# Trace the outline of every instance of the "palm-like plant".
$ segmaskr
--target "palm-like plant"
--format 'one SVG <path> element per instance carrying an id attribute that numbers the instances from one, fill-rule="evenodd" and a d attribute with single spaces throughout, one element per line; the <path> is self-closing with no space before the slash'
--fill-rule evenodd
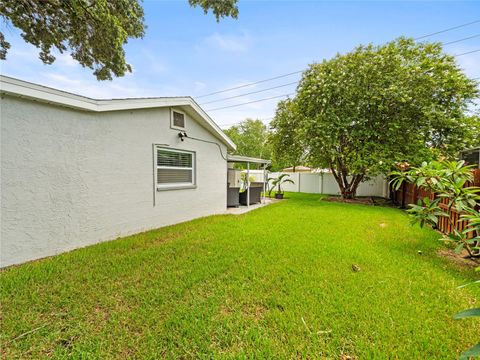
<path id="1" fill-rule="evenodd" d="M 290 176 L 287 174 L 282 174 L 277 178 L 272 181 L 272 188 L 277 188 L 276 195 L 283 195 L 282 185 L 287 184 L 285 183 L 290 183 L 294 184 L 294 182 L 293 180 L 288 178 Z"/>
<path id="2" fill-rule="evenodd" d="M 268 192 L 268 196 L 270 199 L 271 195 L 271 194 L 274 188 L 273 182 L 277 179 L 273 178 L 268 178 L 266 182 L 266 187 Z"/>

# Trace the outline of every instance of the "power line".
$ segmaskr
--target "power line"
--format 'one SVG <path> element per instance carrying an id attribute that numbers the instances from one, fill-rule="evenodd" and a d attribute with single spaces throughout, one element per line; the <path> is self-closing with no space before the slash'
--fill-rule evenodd
<path id="1" fill-rule="evenodd" d="M 222 90 L 199 96 L 197 98 L 205 97 L 225 92 L 231 91 L 274 80 L 297 74 L 303 72 L 303 70 L 297 71 L 269 78 L 227 89 Z M 259 90 L 238 95 L 206 102 L 201 105 L 224 101 L 253 94 L 264 92 L 270 90 L 288 86 L 298 83 L 297 81 Z M 245 105 L 269 100 L 286 96 L 290 96 L 295 94 L 287 94 L 260 99 L 239 104 L 232 105 L 211 109 L 206 111 L 213 111 Z M 414 40 L 418 40 L 438 34 L 460 28 L 480 22 L 480 19 L 472 22 L 467 23 L 456 26 L 415 38 Z M 475 38 L 480 36 L 480 34 L 471 36 L 442 44 L 447 45 Z M 453 55 L 457 57 L 473 53 L 480 51 L 480 48 L 475 50 Z"/>
<path id="2" fill-rule="evenodd" d="M 480 34 L 477 34 L 475 35 L 463 38 L 458 40 L 452 41 L 446 43 L 442 43 L 443 47 L 444 46 L 456 43 L 467 40 L 478 37 L 480 36 Z"/>
<path id="3" fill-rule="evenodd" d="M 232 123 L 224 124 L 220 125 L 220 127 L 225 128 L 225 127 L 229 127 L 240 124 L 241 123 L 246 120 L 239 120 L 239 121 Z M 265 118 L 251 118 L 254 120 L 260 120 L 262 122 L 268 121 L 273 119 L 275 117 L 271 116 L 273 117 Z"/>
<path id="4" fill-rule="evenodd" d="M 199 105 L 204 105 L 212 103 L 224 101 L 232 99 L 249 95 L 267 91 L 270 90 L 288 86 L 291 85 L 299 83 L 296 81 L 294 82 L 268 88 L 256 91 L 246 93 L 238 95 L 220 99 L 215 100 L 202 103 Z"/>
<path id="5" fill-rule="evenodd" d="M 266 82 L 277 79 L 282 78 L 303 72 L 303 70 L 299 70 L 301 71 L 297 71 L 281 75 L 266 79 L 254 82 L 231 88 L 218 91 L 196 97 L 197 99 L 200 98 L 209 96 L 217 94 L 234 90 L 254 85 L 261 83 Z"/>
<path id="6" fill-rule="evenodd" d="M 230 127 L 239 124 L 245 120 L 241 120 L 233 123 L 224 124 L 220 125 L 221 128 Z M 271 120 L 275 117 L 273 116 L 268 118 L 255 119 L 255 120 L 259 120 L 263 122 Z M 480 76 L 476 77 L 471 79 L 472 80 L 479 80 L 480 78 Z M 268 100 L 272 98 L 270 98 L 266 99 L 262 99 L 258 101 Z M 288 94 L 290 95 L 281 95 L 284 96 L 289 96 L 293 94 Z M 238 104 L 238 106 L 243 105 L 245 104 Z M 210 110 L 211 111 L 215 109 Z M 256 102 L 258 102 L 257 100 Z M 236 104 L 235 106 L 237 106 Z"/>
<path id="7" fill-rule="evenodd" d="M 458 54 L 452 55 L 455 57 L 457 57 L 473 53 L 478 52 L 480 51 L 480 49 L 475 49 L 477 50 L 474 50 Z"/>
<path id="8" fill-rule="evenodd" d="M 250 92 L 229 97 L 215 100 L 200 104 L 201 105 L 225 101 L 249 95 L 258 93 L 291 85 L 299 83 L 297 81 L 285 84 L 264 89 L 256 91 Z M 262 99 L 250 102 L 239 104 L 218 108 L 211 109 L 206 111 L 213 111 L 222 109 L 232 107 L 240 106 L 244 104 L 249 104 L 253 102 L 258 102 L 272 99 L 277 97 L 270 97 L 268 98 Z M 456 57 L 480 51 L 480 49 L 454 55 L 452 56 Z M 283 95 L 277 96 L 280 97 L 293 95 L 289 94 L 287 95 Z M 469 37 L 470 38 L 480 36 L 480 34 L 475 36 Z M 457 42 L 461 40 L 455 41 Z M 474 78 L 474 80 L 478 78 Z"/>
<path id="9" fill-rule="evenodd" d="M 466 23 L 453 27 L 442 30 L 433 33 L 427 34 L 413 39 L 416 40 L 422 39 L 424 38 L 443 33 L 453 30 L 471 25 L 480 22 L 480 20 L 475 20 L 475 21 L 467 23 Z"/>
<path id="10" fill-rule="evenodd" d="M 291 94 L 287 94 L 276 96 L 261 99 L 247 102 L 239 104 L 231 105 L 218 108 L 210 109 L 205 111 L 213 111 L 220 110 L 228 108 L 236 107 L 253 103 L 269 100 L 286 96 L 290 96 L 294 95 L 292 92 Z M 262 92 L 273 89 L 290 85 L 297 83 L 296 81 L 292 83 L 286 84 L 257 91 L 243 94 L 213 101 L 205 103 L 206 104 L 216 102 L 223 101 L 244 96 L 251 94 Z M 480 49 L 470 51 L 454 55 L 452 56 L 457 57 L 473 53 L 480 51 Z M 476 80 L 477 78 L 472 79 Z"/>
<path id="11" fill-rule="evenodd" d="M 297 71 L 269 78 L 246 84 L 235 87 L 229 88 L 206 94 L 202 95 L 196 97 L 197 99 L 231 91 L 238 89 L 247 87 L 258 84 L 282 78 L 293 75 L 298 74 L 303 72 L 303 70 Z M 432 36 L 438 34 L 447 32 L 453 30 L 471 25 L 480 22 L 480 20 L 476 20 L 471 22 L 462 24 L 457 26 L 445 29 L 432 33 L 421 36 L 413 39 L 417 40 Z M 479 36 L 480 35 L 476 35 L 471 37 L 457 40 L 442 45 L 447 45 L 456 42 L 467 40 L 471 38 Z M 461 54 L 457 56 L 465 55 L 466 54 Z"/>
<path id="12" fill-rule="evenodd" d="M 277 96 L 269 97 L 270 98 L 265 98 L 253 101 L 246 102 L 244 103 L 226 106 L 218 108 L 210 109 L 205 110 L 207 111 L 213 111 L 220 110 L 228 108 L 236 107 L 253 103 L 261 102 L 264 101 L 278 98 L 282 97 L 291 96 L 295 94 L 293 93 L 289 93 L 291 94 L 285 94 Z"/>
<path id="13" fill-rule="evenodd" d="M 249 95 L 256 94 L 267 91 L 280 88 L 291 85 L 298 84 L 298 81 L 296 81 L 289 83 L 271 87 L 264 89 L 259 90 L 237 95 L 215 100 L 204 102 L 206 103 L 202 103 L 199 105 L 204 105 L 230 100 Z M 461 39 L 442 44 L 447 45 L 474 38 L 480 36 L 480 34 L 472 36 L 471 36 Z M 465 55 L 479 51 L 480 49 L 479 50 L 475 50 L 471 51 L 461 54 L 453 55 L 454 56 L 460 56 Z"/>

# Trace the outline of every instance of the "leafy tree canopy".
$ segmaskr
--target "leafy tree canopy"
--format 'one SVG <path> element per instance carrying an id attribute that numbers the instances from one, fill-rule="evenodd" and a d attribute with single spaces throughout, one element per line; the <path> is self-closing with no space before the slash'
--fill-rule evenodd
<path id="1" fill-rule="evenodd" d="M 479 95 L 478 84 L 467 78 L 457 64 L 454 57 L 443 53 L 440 43 L 417 43 L 411 39 L 401 38 L 381 46 L 359 46 L 351 52 L 320 63 L 312 64 L 304 73 L 298 88 L 295 101 L 302 116 L 296 120 L 311 165 L 318 167 L 329 167 L 338 182 L 344 197 L 354 197 L 359 184 L 370 176 L 390 171 L 396 162 L 405 161 L 416 164 L 441 156 L 452 157 L 472 139 L 478 142 L 478 117 L 467 116 Z"/>
<path id="2" fill-rule="evenodd" d="M 299 126 L 302 120 L 300 111 L 296 102 L 289 99 L 278 102 L 277 108 L 275 116 L 270 125 L 272 131 L 269 137 L 269 141 L 272 151 L 272 156 L 276 164 L 282 168 L 289 167 L 293 167 L 301 165 L 306 165 L 305 158 L 306 153 L 303 140 L 304 136 L 302 130 Z"/>
<path id="3" fill-rule="evenodd" d="M 234 154 L 267 159 L 271 159 L 271 149 L 267 141 L 269 135 L 269 131 L 266 125 L 260 120 L 247 119 L 237 125 L 233 126 L 226 130 L 224 130 L 225 134 L 230 137 L 237 146 L 237 148 Z"/>
<path id="4" fill-rule="evenodd" d="M 206 15 L 210 9 L 213 13 L 218 21 L 222 18 L 228 16 L 236 19 L 238 15 L 238 9 L 237 5 L 238 0 L 189 0 L 189 4 L 194 7 L 199 6 L 203 9 Z"/>
<path id="5" fill-rule="evenodd" d="M 112 79 L 113 76 L 123 76 L 127 72 L 131 72 L 131 67 L 126 61 L 123 47 L 129 39 L 142 38 L 145 33 L 144 12 L 139 0 L 41 0 L 1 0 L 0 5 L 0 15 L 6 24 L 10 23 L 21 31 L 21 35 L 25 41 L 40 49 L 39 58 L 46 64 L 51 64 L 56 60 L 51 51 L 56 50 L 61 53 L 70 51 L 72 57 L 83 66 L 91 69 L 98 80 Z M 200 6 L 206 14 L 211 9 L 217 20 L 223 17 L 230 16 L 236 18 L 238 14 L 237 0 L 188 0 L 191 6 Z M 0 59 L 5 60 L 10 44 L 5 38 L 4 34 L 0 31 Z"/>

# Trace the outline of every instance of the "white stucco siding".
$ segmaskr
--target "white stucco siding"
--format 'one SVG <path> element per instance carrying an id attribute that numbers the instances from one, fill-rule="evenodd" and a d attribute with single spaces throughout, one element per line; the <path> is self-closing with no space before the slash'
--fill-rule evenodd
<path id="1" fill-rule="evenodd" d="M 60 253 L 65 251 L 130 234 L 225 211 L 226 202 L 226 163 L 216 145 L 187 139 L 182 143 L 178 137 L 178 131 L 170 128 L 170 108 L 145 109 L 97 113 L 75 110 L 5 95 L 1 102 L 1 228 L 0 266 L 5 266 Z M 171 147 L 196 152 L 196 189 L 154 191 L 153 144 L 167 144 Z M 187 133 L 191 136 L 219 143 L 224 155 L 227 147 L 187 114 Z"/>

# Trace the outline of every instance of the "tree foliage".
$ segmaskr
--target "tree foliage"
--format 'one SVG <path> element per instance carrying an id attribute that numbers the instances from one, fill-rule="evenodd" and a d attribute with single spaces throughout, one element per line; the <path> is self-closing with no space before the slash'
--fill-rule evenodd
<path id="1" fill-rule="evenodd" d="M 475 117 L 465 115 L 479 94 L 476 83 L 465 76 L 452 56 L 444 54 L 439 43 L 417 43 L 411 39 L 402 38 L 380 46 L 359 46 L 351 52 L 320 63 L 312 64 L 304 73 L 297 91 L 295 101 L 302 116 L 299 122 L 299 127 L 311 166 L 329 167 L 338 183 L 344 197 L 354 197 L 359 184 L 370 176 L 389 171 L 397 161 L 407 161 L 412 164 L 418 164 L 425 160 L 433 159 L 441 155 L 451 157 L 464 147 L 465 139 L 479 137 L 474 125 Z"/>
<path id="2" fill-rule="evenodd" d="M 210 9 L 213 13 L 218 21 L 222 18 L 228 16 L 233 18 L 237 18 L 238 14 L 238 9 L 237 4 L 238 0 L 189 0 L 189 4 L 194 7 L 199 6 L 203 9 L 206 15 Z"/>
<path id="3" fill-rule="evenodd" d="M 431 201 L 427 196 L 416 204 L 410 204 L 409 214 L 412 218 L 412 223 L 418 223 L 422 226 L 427 224 L 436 227 L 441 216 L 449 222 L 453 232 L 443 236 L 442 240 L 455 243 L 455 252 L 460 253 L 464 248 L 471 257 L 480 257 L 480 212 L 477 208 L 480 198 L 480 188 L 464 186 L 473 180 L 473 166 L 465 166 L 465 161 L 445 161 L 441 162 L 436 161 L 429 163 L 424 163 L 420 166 L 405 170 L 391 172 L 393 186 L 397 191 L 404 182 L 408 182 L 434 193 L 438 197 Z M 480 308 L 471 308 L 460 312 L 454 315 L 454 319 L 461 319 L 480 316 Z M 459 359 L 477 358 L 480 354 L 480 342 L 459 355 Z M 459 231 L 451 219 L 452 208 L 462 214 L 459 220 L 465 223 Z M 459 288 L 474 284 L 480 284 L 480 279 L 468 284 L 459 286 Z M 443 198 L 446 207 L 439 206 Z M 476 267 L 476 271 L 480 271 L 480 267 Z"/>
<path id="4" fill-rule="evenodd" d="M 465 166 L 465 161 L 435 161 L 428 163 L 424 162 L 421 166 L 412 168 L 407 171 L 394 171 L 390 173 L 392 177 L 392 184 L 395 190 L 399 189 L 402 183 L 407 182 L 435 194 L 436 199 L 432 200 L 426 197 L 415 204 L 409 204 L 410 208 L 408 212 L 412 218 L 412 223 L 419 223 L 421 227 L 426 224 L 436 227 L 441 217 L 445 218 L 453 229 L 452 233 L 444 235 L 442 240 L 455 243 L 455 249 L 458 253 L 465 249 L 470 257 L 480 257 L 480 211 L 476 209 L 480 201 L 480 187 L 466 186 L 474 180 L 473 173 L 474 166 Z M 453 208 L 460 215 L 460 221 L 464 222 L 462 230 L 458 230 L 451 216 Z M 445 206 L 439 206 L 442 201 Z"/>
<path id="5" fill-rule="evenodd" d="M 272 156 L 276 163 L 283 168 L 288 167 L 293 167 L 305 164 L 305 150 L 303 142 L 304 136 L 301 131 L 301 114 L 298 110 L 297 103 L 289 99 L 278 102 L 275 116 L 270 124 L 272 130 L 269 139 L 272 151 Z"/>
<path id="6" fill-rule="evenodd" d="M 231 127 L 223 132 L 230 137 L 237 146 L 237 150 L 232 153 L 239 155 L 247 156 L 266 159 L 270 159 L 271 155 L 271 149 L 267 141 L 269 135 L 269 131 L 266 125 L 260 120 L 247 119 L 239 124 Z"/>
<path id="7" fill-rule="evenodd" d="M 72 57 L 83 66 L 91 69 L 98 80 L 112 79 L 113 76 L 122 76 L 132 71 L 131 66 L 126 61 L 123 47 L 129 39 L 142 38 L 145 33 L 144 12 L 139 0 L 66 0 L 2 0 L 0 4 L 0 15 L 6 23 L 10 23 L 21 31 L 21 35 L 25 41 L 40 49 L 39 58 L 46 64 L 51 64 L 55 61 L 54 50 L 63 53 L 70 50 Z M 221 17 L 228 16 L 237 17 L 238 11 L 235 0 L 189 0 L 190 6 L 201 6 L 206 14 L 210 8 L 218 21 Z M 5 38 L 4 34 L 0 32 L 0 58 L 5 61 L 10 44 Z"/>

